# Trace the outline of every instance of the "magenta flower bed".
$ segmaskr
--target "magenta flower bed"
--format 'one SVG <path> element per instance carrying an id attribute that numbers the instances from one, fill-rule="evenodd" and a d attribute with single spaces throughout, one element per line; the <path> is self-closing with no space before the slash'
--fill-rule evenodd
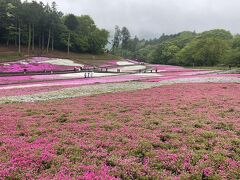
<path id="1" fill-rule="evenodd" d="M 239 117 L 240 109 L 239 103 L 240 89 L 240 84 L 207 84 L 181 84 L 131 92 L 117 93 L 45 102 L 6 104 L 0 105 L 0 175 L 1 179 L 123 179 L 227 179 L 240 179 L 240 166 L 239 151 L 240 121 Z"/>
<path id="2" fill-rule="evenodd" d="M 0 77 L 0 85 L 7 84 L 17 83 L 26 82 L 30 82 L 32 78 L 32 76 L 10 76 L 8 77 Z"/>
<path id="3" fill-rule="evenodd" d="M 13 89 L 19 87 L 24 87 L 22 88 L 29 87 L 34 87 L 53 86 L 58 86 L 83 85 L 87 85 L 99 83 L 107 83 L 120 82 L 133 81 L 137 80 L 141 80 L 149 78 L 149 77 L 144 76 L 128 75 L 123 75 L 119 76 L 112 76 L 106 77 L 90 78 L 86 78 L 67 80 L 57 80 L 45 82 L 36 82 L 26 83 L 17 85 L 10 85 L 12 84 L 6 85 L 1 87 L 1 89 Z M 17 82 L 16 80 L 15 82 Z"/>
<path id="4" fill-rule="evenodd" d="M 155 76 L 135 75 L 123 75 L 106 77 L 86 78 L 86 79 L 82 77 L 78 78 L 74 77 L 73 78 L 68 80 L 64 80 L 64 78 L 59 75 L 55 74 L 56 75 L 44 75 L 26 76 L 4 77 L 0 77 L 0 85 L 6 85 L 1 87 L 4 89 L 7 88 L 12 88 L 10 89 L 20 86 L 32 87 L 51 86 L 56 86 L 61 85 L 59 86 L 76 85 L 83 85 L 99 83 L 125 82 L 126 81 L 135 81 L 139 80 L 145 82 L 159 82 L 165 80 L 177 79 L 186 78 L 196 78 L 219 77 L 239 77 L 240 79 L 240 74 L 220 74 L 212 73 L 208 73 L 212 71 L 199 71 L 187 70 L 189 71 L 177 72 L 168 72 L 160 73 L 161 76 Z M 10 85 L 15 83 L 20 84 L 20 83 L 24 83 L 25 84 L 17 85 Z"/>
<path id="5" fill-rule="evenodd" d="M 24 61 L 11 62 L 2 64 L 0 64 L 0 72 L 3 73 L 9 73 L 24 72 L 25 68 L 28 72 L 34 72 L 49 71 L 58 71 L 69 70 L 73 70 L 74 68 L 73 66 L 51 65 L 53 64 L 45 63 L 43 62 L 49 60 L 49 58 L 43 57 L 32 57 L 34 58 L 24 60 Z"/>
<path id="6" fill-rule="evenodd" d="M 74 68 L 75 67 L 67 66 L 63 66 L 47 64 L 39 63 L 41 64 L 36 63 L 28 64 L 16 64 L 18 63 L 7 66 L 0 66 L 0 72 L 8 73 L 23 72 L 25 68 L 28 72 L 40 72 L 45 70 L 48 71 L 58 71 L 69 70 L 73 70 Z"/>

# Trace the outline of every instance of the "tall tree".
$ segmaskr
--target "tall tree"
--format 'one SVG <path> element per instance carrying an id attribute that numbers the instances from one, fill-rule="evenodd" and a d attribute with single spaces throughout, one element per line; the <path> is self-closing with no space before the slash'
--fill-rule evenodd
<path id="1" fill-rule="evenodd" d="M 118 49 L 121 42 L 121 31 L 119 27 L 120 26 L 115 26 L 115 30 L 114 37 L 112 44 L 112 52 L 115 53 L 115 50 Z"/>
<path id="2" fill-rule="evenodd" d="M 32 3 L 29 3 L 26 1 L 22 4 L 24 12 L 23 10 L 22 15 L 23 22 L 27 28 L 28 34 L 28 40 L 27 44 L 28 48 L 28 54 L 30 54 L 30 50 L 32 41 L 32 25 L 34 22 L 34 17 L 31 15 L 34 13 L 34 9 L 32 9 Z"/>
<path id="3" fill-rule="evenodd" d="M 108 41 L 109 32 L 105 30 L 103 30 L 95 29 L 95 31 L 91 33 L 91 35 L 89 39 L 89 43 L 90 47 L 89 46 L 90 53 L 98 54 L 103 53 L 103 50 L 106 45 L 107 45 Z"/>
<path id="4" fill-rule="evenodd" d="M 10 41 L 14 39 L 15 39 L 16 31 L 16 20 L 15 22 L 16 14 L 16 7 L 14 3 L 14 0 L 13 2 L 9 1 L 3 1 L 2 3 L 1 1 L 0 12 L 0 30 L 1 28 L 0 32 L 2 31 L 3 34 L 5 34 L 5 36 L 3 36 L 3 40 L 4 38 L 6 42 L 7 47 L 8 46 Z"/>
<path id="5" fill-rule="evenodd" d="M 91 17 L 86 15 L 82 16 L 76 16 L 72 15 L 63 16 L 63 13 L 57 10 L 55 1 L 50 5 L 35 1 L 7 0 L 0 0 L 0 44 L 18 44 L 18 52 L 21 53 L 21 45 L 28 47 L 28 54 L 35 53 L 35 43 L 38 41 L 41 52 L 46 48 L 47 53 L 51 47 L 52 51 L 54 48 L 62 50 L 68 47 L 68 55 L 70 50 L 70 49 L 77 52 L 84 52 L 82 53 L 93 52 L 98 53 L 103 51 L 105 46 L 108 41 L 108 33 L 104 30 L 98 29 Z"/>
<path id="6" fill-rule="evenodd" d="M 179 52 L 180 48 L 173 43 L 165 42 L 167 43 L 163 43 L 159 45 L 158 45 L 154 52 L 152 56 L 153 56 L 153 63 L 164 64 L 174 64 L 175 60 L 175 55 L 176 57 L 177 52 Z"/>
<path id="7" fill-rule="evenodd" d="M 70 45 L 71 31 L 75 31 L 77 28 L 79 24 L 79 23 L 76 16 L 72 14 L 69 14 L 69 15 L 65 17 L 65 21 L 64 23 L 67 27 L 69 29 L 68 38 L 68 56 L 70 52 Z"/>
<path id="8" fill-rule="evenodd" d="M 126 49 L 124 50 L 128 49 L 129 39 L 130 41 L 131 36 L 129 30 L 125 27 L 123 27 L 121 32 L 122 36 L 122 49 Z"/>

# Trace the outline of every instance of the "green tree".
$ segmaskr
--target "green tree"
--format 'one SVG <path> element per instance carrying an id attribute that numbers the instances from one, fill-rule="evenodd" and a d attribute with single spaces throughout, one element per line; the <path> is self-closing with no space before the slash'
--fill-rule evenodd
<path id="1" fill-rule="evenodd" d="M 184 48 L 177 54 L 178 60 L 178 62 L 182 62 L 185 65 L 190 65 L 194 64 L 200 66 L 213 66 L 219 63 L 222 57 L 225 53 L 230 47 L 230 43 L 229 41 L 218 38 L 212 38 L 200 37 L 194 40 Z"/>
<path id="2" fill-rule="evenodd" d="M 94 31 L 97 28 L 93 20 L 90 16 L 86 15 L 82 15 L 82 16 L 77 17 L 78 21 L 78 29 L 77 27 L 78 34 L 82 35 L 83 36 L 89 36 L 93 30 Z"/>
<path id="3" fill-rule="evenodd" d="M 240 47 L 237 48 L 228 50 L 224 56 L 223 55 L 222 62 L 224 64 L 234 66 L 240 66 Z"/>
<path id="4" fill-rule="evenodd" d="M 235 37 L 234 35 L 233 43 L 232 47 L 235 48 L 239 48 L 240 46 L 240 35 L 236 35 Z"/>
<path id="5" fill-rule="evenodd" d="M 78 27 L 79 24 L 77 23 L 79 23 L 76 16 L 72 14 L 70 14 L 66 16 L 65 19 L 64 23 L 69 30 L 68 37 L 68 54 L 69 56 L 70 49 L 70 45 L 71 31 L 76 31 Z"/>
<path id="6" fill-rule="evenodd" d="M 28 47 L 28 54 L 30 54 L 30 47 L 34 53 L 36 41 L 39 45 L 40 52 L 44 51 L 46 46 L 46 52 L 49 52 L 50 46 L 53 52 L 54 47 L 63 50 L 67 45 L 69 54 L 70 49 L 77 52 L 97 52 L 95 53 L 103 52 L 105 46 L 108 42 L 108 32 L 97 27 L 91 17 L 86 15 L 78 17 L 72 14 L 65 16 L 64 17 L 62 12 L 58 11 L 56 7 L 56 3 L 54 1 L 50 6 L 41 2 L 31 1 L 9 0 L 0 0 L 0 44 L 11 44 L 15 43 L 16 47 L 18 41 L 18 52 L 21 53 L 21 45 L 24 45 Z"/>
<path id="7" fill-rule="evenodd" d="M 128 49 L 129 41 L 131 37 L 129 30 L 125 27 L 123 27 L 121 31 L 122 39 L 122 49 L 127 50 Z"/>
<path id="8" fill-rule="evenodd" d="M 117 49 L 118 49 L 121 42 L 121 31 L 119 27 L 120 26 L 115 26 L 115 31 L 113 40 L 112 45 L 112 51 L 114 54 Z"/>
<path id="9" fill-rule="evenodd" d="M 16 16 L 16 1 L 11 1 L 13 2 L 6 0 L 2 0 L 0 8 L 0 33 L 3 34 L 2 39 L 2 40 L 6 41 L 6 45 L 8 46 L 10 41 L 14 41 L 16 36 L 16 28 L 17 30 L 16 24 L 16 20 L 15 22 Z"/>
<path id="10" fill-rule="evenodd" d="M 231 33 L 230 32 L 223 29 L 213 29 L 215 30 L 206 31 L 199 35 L 203 38 L 210 38 L 210 37 L 212 38 L 224 40 L 232 40 L 233 37 Z"/>
<path id="11" fill-rule="evenodd" d="M 179 52 L 180 48 L 173 43 L 163 43 L 159 45 L 156 49 L 153 54 L 153 63 L 164 64 L 174 64 L 175 62 L 175 57 L 178 52 Z"/>
<path id="12" fill-rule="evenodd" d="M 109 32 L 105 30 L 94 29 L 96 30 L 92 32 L 89 40 L 89 52 L 92 53 L 97 53 L 95 54 L 103 53 L 103 50 L 105 46 L 106 46 L 108 42 Z"/>

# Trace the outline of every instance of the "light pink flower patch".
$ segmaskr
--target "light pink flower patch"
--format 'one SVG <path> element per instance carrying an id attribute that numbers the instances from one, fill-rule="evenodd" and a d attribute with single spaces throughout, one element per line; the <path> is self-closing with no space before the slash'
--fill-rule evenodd
<path id="1" fill-rule="evenodd" d="M 185 72 L 173 72 L 159 73 L 163 76 L 159 77 L 155 77 L 147 79 L 141 80 L 144 82 L 160 82 L 164 80 L 170 80 L 190 78 L 201 78 L 218 77 L 236 77 L 240 78 L 240 74 L 217 74 L 210 71 L 194 71 L 186 74 Z"/>
<path id="2" fill-rule="evenodd" d="M 238 179 L 240 166 L 239 156 L 240 108 L 239 104 L 240 90 L 240 84 L 219 84 L 204 83 L 200 84 L 178 84 L 143 90 L 98 95 L 94 96 L 43 102 L 3 104 L 0 105 L 0 179 L 12 179 L 17 177 L 21 179 L 139 179 L 225 179 Z"/>
<path id="3" fill-rule="evenodd" d="M 120 76 L 111 76 L 107 77 L 91 78 L 81 78 L 69 80 L 58 80 L 43 82 L 34 82 L 30 83 L 25 81 L 27 83 L 22 84 L 18 84 L 14 85 L 14 84 L 5 85 L 1 87 L 2 91 L 4 89 L 24 88 L 31 87 L 41 87 L 60 86 L 79 85 L 87 85 L 99 83 L 105 83 L 122 82 L 133 81 L 146 79 L 150 78 L 143 75 L 122 75 Z M 42 80 L 47 80 L 53 78 L 50 76 L 44 76 L 43 75 Z M 31 77 L 29 77 L 29 81 L 33 81 L 35 80 Z M 18 79 L 17 81 L 13 80 L 11 82 L 19 83 Z M 23 77 L 23 83 L 25 79 Z M 6 80 L 2 82 L 6 82 Z"/>
<path id="4" fill-rule="evenodd" d="M 67 88 L 70 88 L 75 87 L 80 85 L 72 85 L 66 86 L 66 85 L 64 86 L 58 86 L 42 87 L 35 87 L 16 89 L 11 89 L 3 90 L 5 89 L 0 89 L 0 97 L 13 96 L 20 96 L 24 95 L 37 94 L 47 92 L 55 91 Z"/>

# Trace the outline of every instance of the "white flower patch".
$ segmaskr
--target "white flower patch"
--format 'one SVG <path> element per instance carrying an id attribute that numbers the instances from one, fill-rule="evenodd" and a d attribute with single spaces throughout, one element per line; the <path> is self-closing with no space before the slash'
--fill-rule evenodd
<path id="1" fill-rule="evenodd" d="M 25 61 L 19 61 L 20 64 L 24 65 L 28 65 L 29 63 Z"/>
<path id="2" fill-rule="evenodd" d="M 117 71 L 119 68 L 121 72 L 126 72 L 133 71 L 142 70 L 146 69 L 146 66 L 138 65 L 136 66 L 129 66 L 114 68 L 108 70 L 112 71 L 117 72 Z"/>
<path id="3" fill-rule="evenodd" d="M 134 63 L 127 61 L 119 61 L 118 60 L 117 65 L 121 66 L 134 65 Z"/>
<path id="4" fill-rule="evenodd" d="M 74 61 L 67 59 L 51 59 L 44 61 L 38 63 L 46 63 L 54 65 L 65 66 L 76 66 L 81 67 L 79 66 L 83 67 L 84 66 L 83 64 L 75 63 Z"/>
<path id="5" fill-rule="evenodd" d="M 136 73 L 138 74 L 133 74 L 133 75 L 138 76 L 142 76 L 145 77 L 143 76 L 150 77 L 159 77 L 163 76 L 157 73 Z"/>

